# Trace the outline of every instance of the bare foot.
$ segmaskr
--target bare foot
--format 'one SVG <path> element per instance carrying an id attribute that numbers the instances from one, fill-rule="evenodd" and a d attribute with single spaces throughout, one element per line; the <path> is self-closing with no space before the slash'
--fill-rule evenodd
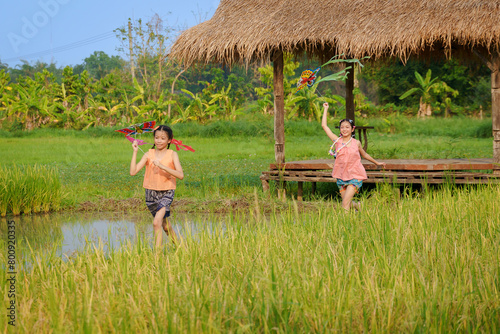
<path id="1" fill-rule="evenodd" d="M 354 200 L 352 203 L 352 207 L 358 211 L 362 210 L 361 209 L 361 203 L 359 202 L 354 202 Z"/>

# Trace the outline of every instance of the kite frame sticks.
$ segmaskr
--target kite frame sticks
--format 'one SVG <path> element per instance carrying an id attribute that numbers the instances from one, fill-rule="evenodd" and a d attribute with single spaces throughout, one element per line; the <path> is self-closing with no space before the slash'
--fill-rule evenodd
<path id="1" fill-rule="evenodd" d="M 137 139 L 135 135 L 140 134 L 142 139 L 142 133 L 151 132 L 153 132 L 156 124 L 156 121 L 152 120 L 154 121 L 149 121 L 142 123 L 135 124 L 125 128 L 121 129 L 115 130 L 115 132 L 119 132 L 125 134 L 125 136 L 128 140 L 132 142 L 135 140 L 142 143 L 138 143 L 138 146 L 141 151 L 145 154 L 146 154 L 140 147 L 140 145 L 146 144 L 150 144 L 145 142 L 141 139 Z"/>
<path id="2" fill-rule="evenodd" d="M 307 86 L 308 87 L 312 87 L 315 83 L 318 84 L 325 81 L 345 81 L 347 78 L 347 70 L 351 69 L 353 66 L 348 66 L 338 72 L 329 75 L 316 81 L 316 75 L 319 71 L 319 70 L 325 66 L 332 64 L 344 62 L 345 63 L 357 64 L 361 67 L 364 66 L 359 59 L 344 59 L 338 58 L 344 55 L 344 54 L 333 56 L 330 60 L 314 70 L 314 71 L 309 69 L 302 72 L 301 76 L 297 83 L 297 89 L 295 94 Z M 368 59 L 368 56 L 361 59 Z"/>
<path id="3" fill-rule="evenodd" d="M 148 143 L 141 139 L 137 139 L 136 136 L 138 134 L 142 135 L 142 133 L 148 132 L 152 132 L 156 129 L 155 124 L 156 126 L 156 121 L 149 121 L 144 123 L 135 124 L 123 129 L 115 130 L 115 132 L 119 132 L 125 134 L 126 139 L 133 143 L 135 141 L 137 141 L 138 147 L 145 155 L 146 153 L 141 149 L 140 145 L 144 145 L 146 144 L 151 145 L 155 144 Z M 195 152 L 195 150 L 190 146 L 183 144 L 182 141 L 172 138 L 171 140 L 171 144 L 175 145 L 178 152 L 181 149 L 187 151 Z"/>

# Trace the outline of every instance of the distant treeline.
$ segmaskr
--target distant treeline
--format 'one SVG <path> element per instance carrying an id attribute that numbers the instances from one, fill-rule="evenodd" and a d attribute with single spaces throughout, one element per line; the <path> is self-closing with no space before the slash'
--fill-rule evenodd
<path id="1" fill-rule="evenodd" d="M 194 121 L 205 123 L 215 119 L 234 120 L 240 115 L 254 113 L 273 114 L 272 65 L 260 66 L 253 64 L 248 67 L 236 66 L 229 68 L 218 65 L 195 65 L 185 68 L 167 57 L 166 47 L 170 32 L 153 20 L 145 24 L 139 20 L 131 24 L 131 33 L 125 28 L 116 29 L 117 37 L 123 41 L 133 37 L 134 50 L 126 59 L 97 51 L 85 59 L 82 64 L 64 67 L 40 62 L 30 63 L 26 61 L 12 68 L 0 62 L 0 127 L 9 130 L 51 127 L 82 129 L 94 126 L 138 123 L 150 119 L 171 123 Z M 356 68 L 355 101 L 357 113 L 365 115 L 397 113 L 415 116 L 423 97 L 432 109 L 434 116 L 451 116 L 457 114 L 489 113 L 491 105 L 490 71 L 480 63 L 464 64 L 455 59 L 432 61 L 409 60 L 405 65 L 398 61 L 367 61 L 362 69 Z M 298 119 L 318 120 L 321 114 L 321 105 L 325 100 L 333 104 L 332 113 L 343 113 L 344 82 L 326 82 L 295 93 L 296 83 L 302 71 L 319 65 L 316 60 L 300 59 L 287 54 L 285 61 L 285 107 L 287 120 Z M 418 79 L 418 73 L 423 77 L 430 69 L 433 77 L 451 90 L 425 88 Z M 422 91 L 402 100 L 400 98 L 404 93 L 417 88 Z M 323 68 L 319 74 L 324 76 L 335 69 Z"/>

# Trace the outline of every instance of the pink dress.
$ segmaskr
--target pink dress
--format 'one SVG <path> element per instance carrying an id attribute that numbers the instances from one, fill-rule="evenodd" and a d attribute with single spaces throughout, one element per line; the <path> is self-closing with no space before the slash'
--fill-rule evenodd
<path id="1" fill-rule="evenodd" d="M 350 144 L 341 149 L 342 145 L 341 139 L 336 144 L 336 149 L 340 149 L 337 154 L 332 174 L 332 177 L 343 181 L 347 181 L 352 179 L 363 180 L 367 180 L 367 175 L 365 170 L 361 162 L 361 158 L 358 147 L 358 141 L 353 138 Z"/>

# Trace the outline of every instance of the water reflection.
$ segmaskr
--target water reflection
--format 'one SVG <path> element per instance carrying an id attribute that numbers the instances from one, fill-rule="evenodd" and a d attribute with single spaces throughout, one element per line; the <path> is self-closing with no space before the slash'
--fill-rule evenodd
<path id="1" fill-rule="evenodd" d="M 64 224 L 61 226 L 62 238 L 62 243 L 58 255 L 70 256 L 77 252 L 82 251 L 87 246 L 97 246 L 102 245 L 103 251 L 108 252 L 110 248 L 114 249 L 118 248 L 128 240 L 136 240 L 138 233 L 135 223 L 130 221 L 120 219 L 120 220 L 105 219 L 101 219 L 84 222 L 80 222 L 73 224 Z"/>
<path id="2" fill-rule="evenodd" d="M 152 217 L 148 212 L 138 213 L 122 213 L 101 212 L 97 213 L 59 213 L 2 218 L 0 230 L 2 242 L 6 242 L 7 220 L 14 220 L 16 228 L 17 249 L 20 257 L 26 266 L 30 261 L 27 255 L 33 250 L 33 254 L 38 254 L 55 251 L 55 255 L 64 259 L 72 256 L 88 247 L 101 247 L 106 253 L 111 249 L 117 249 L 124 244 L 136 242 L 138 238 L 146 238 L 152 247 L 153 237 Z M 211 215 L 199 215 L 177 214 L 169 219 L 176 233 L 182 237 L 196 238 L 198 234 L 204 232 L 211 233 L 220 227 L 224 230 L 222 217 Z M 163 240 L 164 244 L 170 243 L 170 239 L 164 235 Z"/>

